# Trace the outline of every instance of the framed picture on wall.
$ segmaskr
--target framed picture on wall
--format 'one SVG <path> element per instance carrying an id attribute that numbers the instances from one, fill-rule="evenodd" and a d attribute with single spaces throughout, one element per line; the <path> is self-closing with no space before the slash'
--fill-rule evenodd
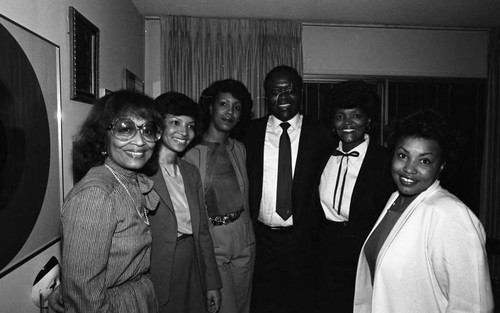
<path id="1" fill-rule="evenodd" d="M 144 81 L 141 79 L 136 75 L 129 70 L 125 68 L 124 75 L 124 89 L 132 90 L 144 93 Z"/>
<path id="2" fill-rule="evenodd" d="M 99 89 L 99 29 L 94 25 L 73 7 L 69 7 L 70 33 L 70 54 L 72 63 L 70 67 L 71 83 L 71 99 L 84 102 L 91 103 L 98 97 Z"/>

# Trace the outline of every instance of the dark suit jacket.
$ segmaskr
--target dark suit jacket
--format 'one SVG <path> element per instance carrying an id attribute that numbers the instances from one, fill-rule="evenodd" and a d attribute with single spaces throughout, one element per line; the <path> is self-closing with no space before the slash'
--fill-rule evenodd
<path id="1" fill-rule="evenodd" d="M 154 182 L 154 189 L 160 196 L 160 203 L 158 207 L 149 218 L 153 239 L 151 257 L 151 276 L 160 306 L 168 302 L 171 288 L 170 281 L 173 261 L 177 238 L 177 223 L 174 208 L 160 168 L 151 178 Z M 184 160 L 178 159 L 178 164 L 184 183 L 185 191 L 190 211 L 196 252 L 199 265 L 199 271 L 201 279 L 201 285 L 204 291 L 219 289 L 222 285 L 215 258 L 212 240 L 209 230 L 207 216 L 203 201 L 201 181 L 198 169 Z"/>
<path id="2" fill-rule="evenodd" d="M 295 234 L 297 244 L 303 248 L 309 249 L 310 245 L 309 240 L 309 233 L 314 224 L 314 218 L 315 216 L 310 208 L 311 204 L 311 196 L 318 187 L 316 179 L 322 170 L 321 163 L 325 156 L 331 148 L 333 140 L 331 132 L 327 127 L 304 116 L 302 124 L 297 157 L 292 185 L 292 201 L 293 219 L 294 223 L 293 230 Z M 264 147 L 265 132 L 269 116 L 251 121 L 244 140 L 247 152 L 247 170 L 250 184 L 249 193 L 250 210 L 253 221 L 257 222 L 262 194 Z"/>
<path id="3" fill-rule="evenodd" d="M 346 237 L 337 239 L 343 242 L 345 248 L 342 253 L 350 253 L 356 264 L 357 258 L 361 247 L 384 207 L 391 194 L 396 190 L 391 174 L 391 155 L 388 150 L 371 141 L 369 145 L 354 187 L 351 200 L 348 226 L 343 233 Z M 318 211 L 322 221 L 326 222 L 324 212 L 319 201 L 319 193 L 317 192 L 315 198 L 315 206 Z M 328 154 L 321 163 L 322 172 L 330 157 Z"/>

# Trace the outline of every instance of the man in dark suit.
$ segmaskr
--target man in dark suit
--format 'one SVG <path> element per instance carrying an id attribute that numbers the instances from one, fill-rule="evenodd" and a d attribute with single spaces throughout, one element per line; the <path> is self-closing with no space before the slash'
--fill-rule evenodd
<path id="1" fill-rule="evenodd" d="M 255 225 L 256 243 L 256 259 L 251 310 L 254 313 L 279 312 L 307 312 L 310 306 L 312 278 L 311 273 L 311 234 L 314 223 L 314 216 L 310 209 L 311 196 L 318 187 L 315 183 L 321 170 L 320 161 L 332 145 L 331 131 L 320 124 L 303 116 L 299 113 L 302 97 L 302 78 L 295 69 L 287 66 L 278 66 L 268 73 L 264 82 L 266 100 L 270 115 L 252 121 L 246 133 L 245 142 L 247 153 L 247 167 L 250 184 L 249 192 L 250 212 Z"/>

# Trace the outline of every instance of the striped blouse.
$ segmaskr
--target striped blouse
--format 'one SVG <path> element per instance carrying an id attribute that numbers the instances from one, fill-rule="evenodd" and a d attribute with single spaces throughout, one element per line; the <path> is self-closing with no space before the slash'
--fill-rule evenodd
<path id="1" fill-rule="evenodd" d="M 143 175 L 123 169 L 108 158 L 105 163 L 112 168 L 123 186 L 108 168 L 103 165 L 92 168 L 87 174 L 67 195 L 61 212 L 62 234 L 62 262 L 61 289 L 66 312 L 157 312 L 157 302 L 149 275 L 151 244 L 152 239 L 149 227 L 139 215 L 131 198 L 142 208 L 155 209 L 160 198 L 152 188 L 152 181 Z M 124 187 L 128 188 L 128 194 Z"/>

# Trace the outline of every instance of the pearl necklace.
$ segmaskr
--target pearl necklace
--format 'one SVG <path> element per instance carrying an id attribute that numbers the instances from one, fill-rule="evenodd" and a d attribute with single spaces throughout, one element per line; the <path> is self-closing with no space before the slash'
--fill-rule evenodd
<path id="1" fill-rule="evenodd" d="M 124 184 L 118 177 L 115 171 L 111 167 L 106 164 L 104 164 L 107 169 L 108 169 L 121 185 L 132 200 L 134 204 L 136 211 L 142 220 L 148 225 L 149 225 L 149 221 L 147 215 L 147 210 L 145 207 L 142 213 L 141 213 L 136 202 L 125 185 Z"/>

